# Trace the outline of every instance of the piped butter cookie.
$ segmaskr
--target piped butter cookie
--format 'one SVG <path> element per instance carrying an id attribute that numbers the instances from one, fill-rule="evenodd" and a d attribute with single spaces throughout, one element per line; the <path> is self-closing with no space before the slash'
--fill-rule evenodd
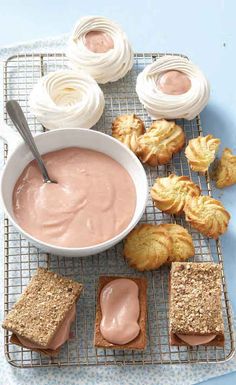
<path id="1" fill-rule="evenodd" d="M 112 124 L 112 136 L 117 139 L 123 143 L 133 151 L 135 151 L 137 147 L 137 143 L 138 137 L 144 133 L 145 129 L 143 121 L 137 116 L 135 114 L 131 114 L 129 115 L 123 115 L 116 117 Z"/>
<path id="2" fill-rule="evenodd" d="M 160 120 L 154 121 L 150 127 L 145 134 L 140 136 L 137 141 L 137 147 L 135 152 L 137 156 L 141 159 L 143 163 L 147 163 L 151 166 L 155 166 L 159 165 L 166 164 L 170 161 L 173 155 L 178 152 L 182 149 L 185 143 L 185 135 L 182 128 L 173 121 Z"/>
<path id="3" fill-rule="evenodd" d="M 185 204 L 186 198 L 189 194 L 196 197 L 200 195 L 200 190 L 199 186 L 192 182 L 190 178 L 186 176 L 178 176 L 174 174 L 171 174 L 167 177 L 157 178 L 151 190 L 151 196 L 156 207 L 162 211 L 171 214 L 181 214 L 183 210 Z"/>
<path id="4" fill-rule="evenodd" d="M 191 225 L 194 228 L 203 234 L 210 238 L 217 239 L 221 235 L 227 231 L 228 224 L 230 219 L 230 215 L 224 207 L 221 202 L 209 196 L 204 196 L 194 197 L 194 199 L 190 196 L 186 199 L 186 204 L 184 208 L 186 219 Z"/>
<path id="5" fill-rule="evenodd" d="M 236 155 L 233 155 L 231 149 L 227 148 L 225 148 L 223 152 L 222 156 L 217 165 L 213 173 L 212 177 L 215 181 L 216 185 L 216 187 L 220 188 L 224 188 L 225 187 L 230 186 L 236 183 Z"/>
<path id="6" fill-rule="evenodd" d="M 156 225 L 152 224 L 141 224 L 134 229 L 130 233 L 125 240 L 124 249 L 124 255 L 129 265 L 141 271 L 147 270 L 151 270 L 159 268 L 163 263 L 167 262 L 168 258 L 171 253 L 172 247 L 172 240 L 167 230 Z"/>
<path id="7" fill-rule="evenodd" d="M 214 160 L 215 156 L 220 144 L 220 139 L 216 138 L 215 139 L 212 135 L 208 135 L 204 137 L 200 136 L 196 138 L 190 140 L 185 150 L 185 154 L 189 162 L 189 164 L 192 170 L 198 172 L 203 173 L 207 171 L 210 165 Z"/>
<path id="8" fill-rule="evenodd" d="M 169 263 L 177 261 L 181 262 L 189 258 L 194 256 L 194 252 L 195 252 L 193 241 L 191 236 L 187 230 L 183 227 L 181 225 L 175 224 L 163 224 L 158 226 L 160 227 L 158 228 L 167 230 L 172 240 L 172 249 L 167 261 Z"/>

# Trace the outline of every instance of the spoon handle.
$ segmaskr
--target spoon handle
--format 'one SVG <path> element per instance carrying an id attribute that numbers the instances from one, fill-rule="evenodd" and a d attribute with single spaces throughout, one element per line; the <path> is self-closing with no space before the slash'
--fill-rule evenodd
<path id="1" fill-rule="evenodd" d="M 43 176 L 44 182 L 48 183 L 52 182 L 51 181 L 45 166 L 40 154 L 37 148 L 34 140 L 23 112 L 18 102 L 13 100 L 11 100 L 6 103 L 6 109 L 13 123 L 22 137 L 29 147 L 35 158 L 37 162 Z"/>

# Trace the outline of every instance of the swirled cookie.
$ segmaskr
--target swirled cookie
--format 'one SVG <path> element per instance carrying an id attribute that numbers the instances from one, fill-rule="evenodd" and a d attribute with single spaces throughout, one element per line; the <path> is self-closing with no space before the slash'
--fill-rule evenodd
<path id="1" fill-rule="evenodd" d="M 151 270 L 159 268 L 163 263 L 167 262 L 169 256 L 172 250 L 172 240 L 167 230 L 156 225 L 152 224 L 141 224 L 134 229 L 130 233 L 125 240 L 124 249 L 124 255 L 129 265 L 141 271 L 147 270 Z"/>
<path id="2" fill-rule="evenodd" d="M 211 163 L 214 161 L 216 153 L 220 144 L 220 139 L 216 138 L 215 139 L 212 135 L 208 135 L 204 137 L 200 136 L 196 138 L 190 140 L 185 150 L 185 154 L 189 162 L 189 164 L 192 170 L 203 173 L 207 171 Z"/>
<path id="3" fill-rule="evenodd" d="M 171 214 L 181 214 L 183 210 L 186 201 L 186 197 L 189 195 L 196 197 L 200 195 L 200 190 L 199 186 L 192 182 L 191 179 L 186 176 L 179 176 L 172 174 L 167 177 L 157 178 L 151 190 L 151 196 L 156 207 L 162 211 Z"/>
<path id="4" fill-rule="evenodd" d="M 139 136 L 143 134 L 145 130 L 143 121 L 137 116 L 135 114 L 131 114 L 129 115 L 123 115 L 116 117 L 112 124 L 112 136 L 114 137 L 123 143 L 133 151 L 135 151 L 137 147 L 137 140 Z"/>
<path id="5" fill-rule="evenodd" d="M 230 220 L 230 215 L 224 207 L 221 202 L 209 196 L 201 196 L 192 198 L 190 195 L 186 200 L 186 204 L 184 208 L 186 219 L 191 225 L 192 227 L 196 229 L 201 233 L 207 236 L 207 237 L 216 239 L 222 234 L 226 232 L 229 220 Z"/>
<path id="6" fill-rule="evenodd" d="M 210 92 L 210 88 L 206 78 L 197 66 L 187 59 L 180 56 L 173 56 L 167 55 L 158 58 L 151 64 L 146 66 L 142 72 L 137 76 L 136 91 L 141 102 L 150 116 L 154 119 L 171 119 L 184 118 L 190 120 L 194 118 L 201 112 L 208 102 Z"/>
<path id="7" fill-rule="evenodd" d="M 193 241 L 191 236 L 187 230 L 183 227 L 177 224 L 161 224 L 163 225 L 159 225 L 159 229 L 163 229 L 167 230 L 172 240 L 172 249 L 170 254 L 167 260 L 167 264 L 168 263 L 179 261 L 180 262 L 185 260 L 193 256 L 195 251 Z"/>
<path id="8" fill-rule="evenodd" d="M 216 169 L 215 169 L 213 174 L 213 178 L 216 182 L 216 186 L 219 188 L 227 187 L 236 183 L 236 155 L 233 155 L 231 149 L 227 148 L 225 148 L 222 154 L 222 156 L 217 165 Z"/>
<path id="9" fill-rule="evenodd" d="M 145 134 L 140 136 L 137 141 L 137 147 L 135 151 L 136 155 L 141 159 L 143 163 L 147 163 L 151 166 L 155 166 L 168 163 L 173 155 L 181 150 L 185 143 L 185 135 L 182 128 L 178 125 L 175 124 L 175 122 L 163 120 L 154 121 L 150 127 Z"/>

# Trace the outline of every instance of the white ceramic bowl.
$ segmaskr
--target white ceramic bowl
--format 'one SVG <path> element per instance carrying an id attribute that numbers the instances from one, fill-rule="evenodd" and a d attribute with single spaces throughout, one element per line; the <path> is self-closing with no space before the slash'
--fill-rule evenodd
<path id="1" fill-rule="evenodd" d="M 12 202 L 12 196 L 15 183 L 25 167 L 33 158 L 26 144 L 21 141 L 18 134 L 12 132 L 10 128 L 1 123 L 0 134 L 8 143 L 10 153 L 3 171 L 1 181 L 1 188 L 0 193 L 4 209 L 8 217 L 17 230 L 34 245 L 43 251 L 49 253 L 71 257 L 77 256 L 79 257 L 91 255 L 101 252 L 113 246 L 125 237 L 134 227 L 140 219 L 145 209 L 148 195 L 148 187 L 146 174 L 142 165 L 135 155 L 126 147 L 118 141 L 110 136 L 96 131 L 78 128 L 60 129 L 40 134 L 35 136 L 36 143 L 41 154 L 73 146 L 99 151 L 111 157 L 122 165 L 129 173 L 135 185 L 137 202 L 135 212 L 131 221 L 127 227 L 121 233 L 105 242 L 88 247 L 78 248 L 68 248 L 55 246 L 44 242 L 35 238 L 23 230 L 17 223 L 14 217 Z"/>

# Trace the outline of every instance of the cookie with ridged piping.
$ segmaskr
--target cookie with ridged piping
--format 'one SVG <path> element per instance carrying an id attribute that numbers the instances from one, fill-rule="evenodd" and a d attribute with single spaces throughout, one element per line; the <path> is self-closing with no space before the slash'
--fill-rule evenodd
<path id="1" fill-rule="evenodd" d="M 220 139 L 216 138 L 211 135 L 204 136 L 206 137 L 200 136 L 190 140 L 185 150 L 185 154 L 188 160 L 191 170 L 198 172 L 203 173 L 207 171 L 210 165 L 215 159 L 216 153 L 219 147 L 220 143 Z"/>
<path id="2" fill-rule="evenodd" d="M 135 151 L 136 155 L 140 158 L 143 163 L 146 163 L 151 166 L 155 166 L 159 165 L 166 164 L 170 161 L 173 155 L 178 152 L 182 149 L 185 143 L 185 135 L 181 126 L 177 125 L 174 121 L 167 121 L 163 119 L 163 120 L 154 121 L 150 127 L 145 134 L 140 136 L 137 141 L 137 147 Z"/>
<path id="3" fill-rule="evenodd" d="M 163 224 L 158 226 L 160 227 L 158 228 L 167 230 L 172 240 L 172 249 L 167 261 L 167 263 L 175 262 L 178 261 L 180 262 L 190 258 L 194 256 L 194 252 L 195 252 L 193 241 L 191 236 L 187 230 L 183 227 L 181 225 L 175 224 Z"/>
<path id="4" fill-rule="evenodd" d="M 125 240 L 124 247 L 124 256 L 127 261 L 129 265 L 140 271 L 158 269 L 163 263 L 167 262 L 167 261 L 172 249 L 172 240 L 168 232 L 165 228 L 161 228 L 157 225 L 153 224 L 142 224 L 137 226 L 134 230 L 132 230 Z"/>
<path id="5" fill-rule="evenodd" d="M 186 216 L 186 220 L 190 223 L 192 227 L 208 237 L 216 239 L 227 231 L 228 224 L 230 219 L 230 215 L 221 202 L 209 196 L 201 196 L 192 198 L 190 195 L 186 200 L 186 204 L 184 210 Z"/>
<path id="6" fill-rule="evenodd" d="M 221 158 L 218 162 L 216 167 L 213 172 L 212 177 L 215 181 L 217 189 L 218 188 L 222 188 L 236 184 L 236 155 L 233 155 L 232 150 L 228 148 L 225 148 L 222 154 Z"/>
<path id="7" fill-rule="evenodd" d="M 143 121 L 137 116 L 135 114 L 132 114 L 128 115 L 123 115 L 116 117 L 112 124 L 112 136 L 114 137 L 123 143 L 129 148 L 133 151 L 135 151 L 137 147 L 137 141 L 138 137 L 144 133 L 145 129 Z"/>
<path id="8" fill-rule="evenodd" d="M 183 210 L 185 204 L 186 198 L 189 194 L 196 197 L 200 195 L 200 190 L 199 186 L 194 183 L 189 177 L 185 176 L 178 176 L 174 174 L 171 174 L 167 177 L 157 178 L 151 190 L 151 196 L 156 207 L 160 210 L 167 213 L 172 214 L 181 214 Z"/>

